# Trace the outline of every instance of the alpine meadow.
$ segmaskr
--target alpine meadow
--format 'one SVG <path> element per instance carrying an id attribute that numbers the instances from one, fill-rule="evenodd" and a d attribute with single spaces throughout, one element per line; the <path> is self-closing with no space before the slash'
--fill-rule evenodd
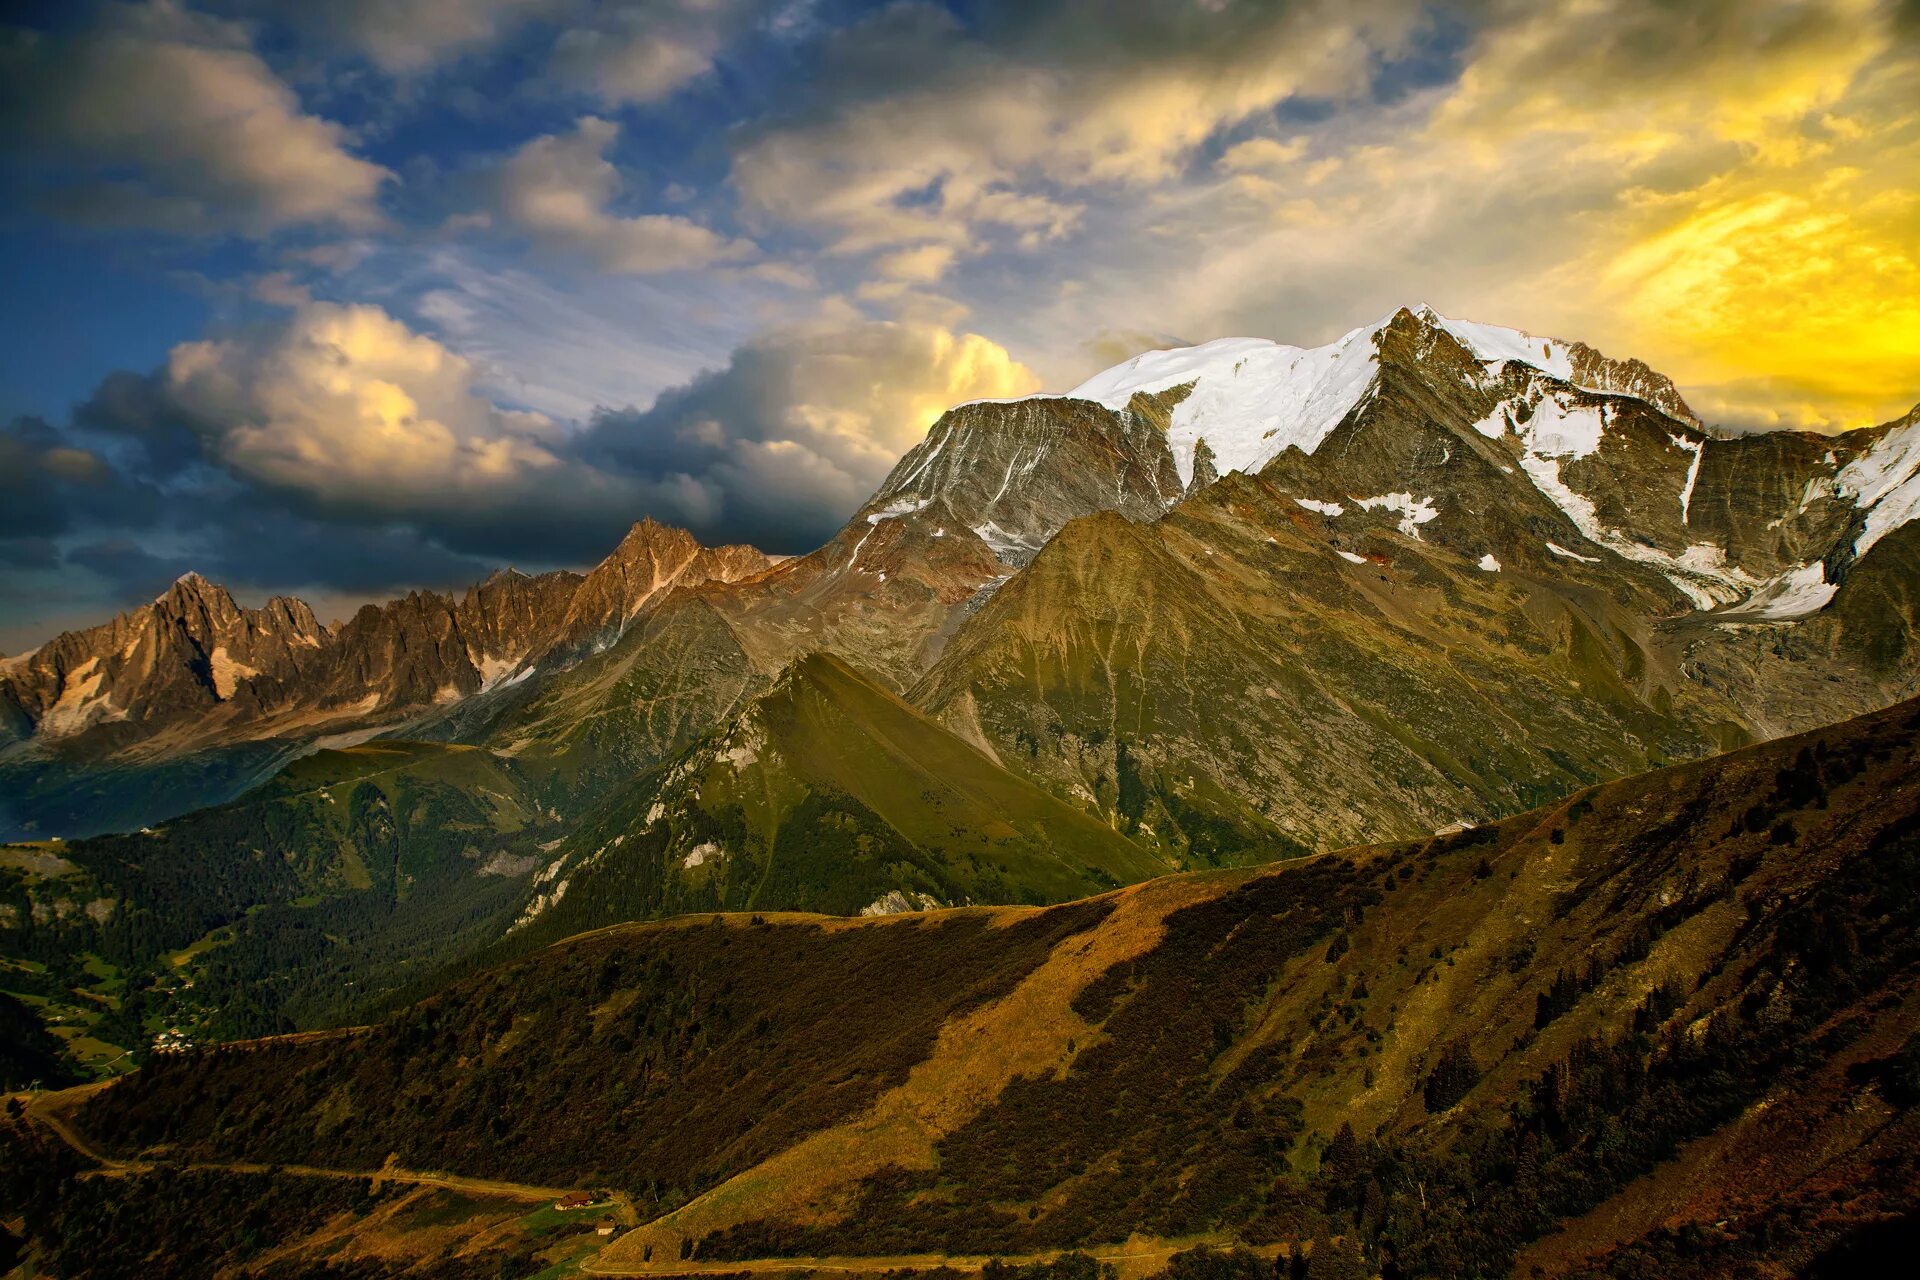
<path id="1" fill-rule="evenodd" d="M 1847 1280 L 1907 1273 L 1920 1238 L 1920 9 L 1902 0 L 26 0 L 0 23 L 0 1280 L 1603 1280 Z"/>

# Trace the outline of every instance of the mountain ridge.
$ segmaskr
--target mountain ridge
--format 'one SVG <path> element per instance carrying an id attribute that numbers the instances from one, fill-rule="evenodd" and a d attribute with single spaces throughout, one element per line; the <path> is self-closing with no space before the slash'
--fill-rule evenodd
<path id="1" fill-rule="evenodd" d="M 1232 580 L 1211 618 L 1194 617 L 1160 638 L 1144 616 L 1141 645 L 1218 631 L 1194 649 L 1209 665 L 1189 713 L 1198 733 L 1231 733 L 1233 686 L 1343 689 L 1327 728 L 1405 758 L 1394 701 L 1439 671 L 1406 643 L 1443 643 L 1466 655 L 1494 701 L 1538 709 L 1544 689 L 1583 725 L 1622 715 L 1641 729 L 1521 774 L 1517 792 L 1496 803 L 1464 766 L 1408 822 L 1491 816 L 1552 777 L 1564 786 L 1808 723 L 1817 672 L 1835 715 L 1880 705 L 1915 682 L 1896 592 L 1853 593 L 1847 621 L 1823 611 L 1850 575 L 1874 560 L 1881 542 L 1920 508 L 1920 429 L 1914 417 L 1834 438 L 1787 434 L 1722 440 L 1705 432 L 1672 383 L 1637 361 L 1608 359 L 1587 346 L 1449 318 L 1408 307 L 1320 349 L 1241 339 L 1135 357 L 1066 394 L 963 403 L 946 412 L 826 545 L 777 564 L 745 549 L 701 549 L 684 533 L 643 521 L 587 576 L 498 574 L 459 599 L 417 594 L 347 623 L 350 659 L 314 686 L 326 700 L 246 718 L 212 681 L 211 640 L 187 654 L 208 673 L 189 688 L 194 728 L 153 734 L 117 721 L 90 731 L 139 780 L 205 742 L 217 770 L 226 735 L 277 761 L 326 735 L 402 732 L 534 753 L 552 802 L 577 816 L 626 770 L 648 770 L 724 722 L 796 660 L 820 651 L 850 659 L 894 691 L 937 699 L 940 719 L 999 760 L 1043 774 L 1059 796 L 1140 837 L 1139 773 L 1148 764 L 1106 711 L 1055 740 L 1060 724 L 1015 728 L 978 681 L 1042 712 L 1065 686 L 1021 687 L 982 670 L 964 674 L 954 646 L 987 661 L 975 634 L 1041 562 L 1075 521 L 1101 517 L 1072 539 L 1094 563 L 1123 564 L 1156 538 L 1179 546 L 1139 588 L 1177 615 L 1183 578 Z M 1403 829 L 1335 821 L 1325 832 L 1274 827 L 1265 765 L 1222 789 L 1199 738 L 1187 821 L 1218 851 L 1233 843 L 1213 823 L 1252 824 L 1237 840 L 1315 846 Z M 30 716 L 15 709 L 8 769 L 41 769 L 22 790 L 43 792 L 72 781 L 49 754 L 88 767 L 88 741 L 19 735 Z M 1048 605 L 1051 634 L 1025 631 L 1075 664 L 1074 616 L 1111 606 L 1088 578 Z M 223 677 L 244 697 L 275 691 L 264 663 L 228 646 Z M 1287 618 L 1312 614 L 1354 643 L 1313 659 L 1314 638 Z M 68 692 L 64 671 L 38 678 L 39 716 Z M 1420 621 L 1442 598 L 1479 612 L 1478 635 L 1458 612 Z M 1269 725 L 1281 759 L 1306 718 Z M 1181 826 L 1158 783 L 1156 833 Z M 1513 722 L 1542 743 L 1569 724 L 1528 721 Z M 1531 653 L 1524 678 L 1500 654 L 1513 643 Z M 1271 616 L 1293 637 L 1291 654 L 1273 649 Z M 1887 601 L 1894 623 L 1870 618 L 1866 599 Z M 702 607 L 661 611 L 671 598 L 697 599 Z M 1702 681 L 1750 690 L 1737 701 Z M 1018 738 L 1043 731 L 1040 756 Z M 1317 566 L 1290 581 L 1283 565 Z"/>
<path id="2" fill-rule="evenodd" d="M 330 737 L 375 735 L 526 680 L 540 664 L 569 665 L 617 641 L 639 615 L 678 587 L 751 578 L 775 564 L 750 546 L 701 547 L 688 533 L 643 519 L 612 553 L 586 575 L 557 571 L 531 576 L 503 568 L 459 594 L 416 590 L 381 604 L 367 604 L 335 628 L 324 627 L 302 601 L 278 596 L 256 611 L 241 608 L 227 590 L 189 572 L 152 602 L 94 628 L 65 633 L 37 649 L 0 662 L 0 768 L 10 762 L 21 793 L 17 823 L 87 833 L 84 811 L 61 805 L 57 794 L 94 770 L 110 775 L 239 746 L 246 758 L 275 763 Z M 174 808 L 141 811 L 141 823 L 229 797 L 231 785 L 218 770 L 211 791 L 185 780 Z"/>

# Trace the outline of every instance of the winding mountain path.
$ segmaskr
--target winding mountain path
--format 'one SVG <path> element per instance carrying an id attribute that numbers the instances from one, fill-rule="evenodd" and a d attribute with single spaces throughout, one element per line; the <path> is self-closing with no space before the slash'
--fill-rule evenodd
<path id="1" fill-rule="evenodd" d="M 389 1163 L 377 1170 L 336 1169 L 294 1164 L 194 1161 L 172 1167 L 198 1171 L 250 1174 L 277 1172 L 294 1176 L 339 1179 L 369 1179 L 376 1185 L 390 1183 L 438 1187 L 473 1194 L 499 1196 L 531 1202 L 550 1202 L 579 1189 L 547 1187 L 437 1172 L 410 1170 Z M 147 1172 L 157 1167 L 157 1162 L 117 1158 L 100 1150 L 72 1124 L 72 1109 L 115 1082 L 109 1080 L 36 1095 L 22 1095 L 29 1119 L 45 1127 L 75 1151 L 99 1166 L 94 1176 L 122 1176 Z M 611 1198 L 631 1221 L 632 1208 L 625 1195 L 615 1192 Z"/>

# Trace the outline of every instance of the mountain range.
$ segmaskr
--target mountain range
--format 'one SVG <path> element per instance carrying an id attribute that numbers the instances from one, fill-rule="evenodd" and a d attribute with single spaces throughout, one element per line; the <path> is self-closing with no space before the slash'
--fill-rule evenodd
<path id="1" fill-rule="evenodd" d="M 1554 788 L 1817 724 L 1912 692 L 1912 520 L 1920 511 L 1920 417 L 1832 437 L 1790 431 L 1725 438 L 1707 433 L 1671 382 L 1638 361 L 1613 361 L 1586 347 L 1444 318 L 1425 308 L 1406 309 L 1318 349 L 1240 338 L 1136 357 L 1064 395 L 959 405 L 941 418 L 836 537 L 814 553 L 778 564 L 747 547 L 702 548 L 686 535 L 645 521 L 587 575 L 499 573 L 457 598 L 420 591 L 328 629 L 297 599 L 244 610 L 222 589 L 190 574 L 149 606 L 0 662 L 6 824 L 15 835 L 78 835 L 143 825 L 234 795 L 299 752 L 353 735 L 428 736 L 535 751 L 557 778 L 574 775 L 566 757 L 620 733 L 622 771 L 646 769 L 719 723 L 805 653 L 835 652 L 1002 761 L 1015 761 L 1066 800 L 1176 855 L 1215 822 L 1310 848 L 1510 810 Z M 1464 700 L 1504 728 L 1495 758 L 1477 759 L 1419 712 Z M 663 721 L 657 685 L 690 660 L 731 694 Z M 1303 809 L 1285 784 L 1307 777 L 1338 796 Z M 1120 805 L 1122 757 L 1152 799 Z M 1392 802 L 1361 774 L 1391 775 Z"/>
<path id="2" fill-rule="evenodd" d="M 4 881 L 14 952 L 105 953 L 135 968 L 227 932 L 188 1016 L 230 1035 L 306 1024 L 346 1012 L 295 980 L 282 1005 L 234 995 L 294 933 L 332 938 L 321 972 L 354 973 L 356 999 L 405 992 L 438 964 L 629 918 L 695 910 L 875 912 L 986 902 L 1057 902 L 1182 869 L 1248 864 L 1498 820 L 1597 782 L 1828 724 L 1920 693 L 1920 414 L 1842 435 L 1711 433 L 1669 380 L 1641 362 L 1413 307 L 1315 349 L 1238 338 L 1137 356 L 1067 393 L 955 405 L 824 547 L 783 561 L 643 521 L 589 573 L 497 574 L 458 597 L 420 591 L 327 628 L 296 599 L 250 609 L 191 574 L 151 604 L 0 663 L 0 820 L 36 852 Z M 417 885 L 427 884 L 460 929 L 424 929 Z M 464 813 L 452 831 L 419 820 L 430 811 Z"/>

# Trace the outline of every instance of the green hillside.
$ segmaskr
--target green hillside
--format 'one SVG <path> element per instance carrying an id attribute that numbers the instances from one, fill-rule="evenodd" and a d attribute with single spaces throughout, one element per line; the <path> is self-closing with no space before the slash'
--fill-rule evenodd
<path id="1" fill-rule="evenodd" d="M 149 832 L 0 848 L 0 989 L 31 1005 L 73 1042 L 76 1055 L 95 1070 L 125 1069 L 156 1033 L 171 1026 L 192 1037 L 232 1037 L 287 1030 L 337 1017 L 498 935 L 554 830 L 523 770 L 486 749 L 422 743 L 379 742 L 303 757 L 238 802 L 188 815 Z"/>
<path id="2" fill-rule="evenodd" d="M 539 936 L 550 937 L 605 923 L 691 910 L 807 910 L 840 914 L 975 902 L 1057 902 L 1164 872 L 1169 866 L 1091 818 L 1054 799 L 835 657 L 813 654 L 796 662 L 734 721 L 614 799 L 569 837 L 560 857 L 537 877 L 552 905 L 534 904 Z"/>

